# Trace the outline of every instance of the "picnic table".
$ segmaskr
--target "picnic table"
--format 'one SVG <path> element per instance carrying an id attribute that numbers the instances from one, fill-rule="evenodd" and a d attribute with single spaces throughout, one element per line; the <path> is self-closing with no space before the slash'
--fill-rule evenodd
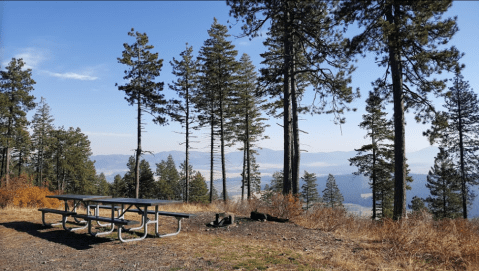
<path id="1" fill-rule="evenodd" d="M 56 198 L 64 201 L 64 210 L 51 209 L 45 208 L 39 209 L 39 211 L 42 211 L 42 222 L 44 226 L 49 226 L 62 225 L 65 230 L 70 231 L 80 230 L 85 228 L 88 226 L 86 225 L 82 227 L 73 228 L 69 228 L 65 225 L 69 216 L 77 215 L 77 209 L 81 204 L 85 204 L 84 205 L 87 210 L 87 214 L 91 210 L 86 202 L 89 200 L 94 199 L 107 198 L 111 198 L 111 196 L 87 195 L 65 194 L 63 195 L 50 195 L 45 197 L 50 198 Z M 51 223 L 46 223 L 45 218 L 45 213 L 51 213 L 58 214 L 62 215 L 62 222 L 58 223 L 50 224 Z M 73 207 L 71 211 L 69 209 L 68 201 L 73 200 Z M 79 223 L 84 222 L 86 223 L 86 221 L 80 221 L 74 217 L 74 220 Z"/>
<path id="2" fill-rule="evenodd" d="M 155 230 L 155 236 L 160 237 L 172 236 L 178 234 L 181 229 L 181 219 L 193 216 L 192 214 L 158 211 L 159 205 L 166 205 L 183 203 L 180 201 L 149 199 L 121 198 L 111 198 L 111 196 L 73 195 L 62 195 L 46 196 L 52 198 L 57 198 L 65 201 L 65 211 L 50 209 L 39 209 L 42 213 L 42 218 L 45 226 L 44 216 L 45 212 L 61 214 L 63 216 L 62 223 L 64 229 L 70 231 L 88 228 L 88 232 L 93 236 L 98 236 L 110 234 L 114 231 L 116 225 L 118 229 L 118 237 L 121 242 L 128 242 L 141 240 L 147 237 L 148 231 L 148 225 L 154 224 Z M 178 222 L 178 227 L 176 232 L 165 234 L 159 234 L 158 229 L 160 216 L 172 216 L 176 218 Z M 65 224 L 67 216 L 72 216 L 78 222 L 83 222 L 87 225 L 77 228 L 67 228 Z M 131 238 L 125 239 L 122 235 L 122 231 L 131 231 L 143 229 L 143 235 L 138 238 Z M 92 221 L 96 221 L 99 225 L 104 227 L 110 225 L 110 230 L 102 232 L 92 232 Z M 133 212 L 141 215 L 141 221 L 128 220 L 123 217 L 128 212 Z M 87 214 L 77 214 L 76 208 L 80 203 L 84 204 L 87 210 Z M 99 216 L 99 208 L 107 209 L 111 209 L 111 216 Z M 68 208 L 67 200 L 74 200 L 74 207 L 72 212 Z M 131 226 L 140 224 L 140 227 L 126 229 L 124 226 Z M 148 214 L 154 215 L 154 219 L 148 218 Z M 95 211 L 93 216 L 90 212 L 93 208 Z M 108 223 L 105 226 L 99 221 Z M 149 210 L 147 208 L 155 207 Z"/>
<path id="3" fill-rule="evenodd" d="M 88 230 L 91 235 L 96 236 L 107 234 L 113 232 L 115 223 L 118 227 L 118 237 L 121 242 L 137 241 L 146 238 L 148 231 L 148 224 L 155 224 L 155 235 L 158 237 L 162 237 L 174 235 L 175 234 L 162 235 L 158 233 L 159 219 L 159 215 L 168 215 L 164 212 L 160 212 L 157 207 L 161 205 L 179 204 L 183 202 L 177 201 L 153 199 L 120 198 L 104 198 L 100 199 L 96 199 L 88 199 L 88 201 L 97 203 L 96 208 L 100 207 L 99 203 L 109 206 L 111 209 L 111 217 L 105 217 L 85 215 L 74 215 L 74 216 L 88 221 Z M 110 231 L 98 233 L 92 233 L 92 225 L 91 221 L 96 221 L 108 222 L 111 223 Z M 124 219 L 124 214 L 127 212 L 135 212 L 141 214 L 141 225 L 135 228 L 125 229 L 122 226 L 129 225 L 140 224 L 138 221 L 128 220 Z M 143 227 L 143 235 L 138 238 L 134 238 L 124 239 L 122 236 L 122 230 L 130 231 L 142 229 Z M 181 213 L 172 213 L 171 214 L 179 219 L 178 230 L 176 234 L 181 230 Z M 115 215 L 115 206 L 120 206 L 119 210 L 120 210 L 119 214 Z M 152 220 L 148 218 L 148 214 L 154 214 L 154 219 Z M 148 210 L 149 207 L 154 207 L 154 210 Z M 136 209 L 132 209 L 132 207 L 136 207 Z M 98 214 L 97 210 L 94 214 Z M 178 217 L 174 215 L 177 214 Z"/>

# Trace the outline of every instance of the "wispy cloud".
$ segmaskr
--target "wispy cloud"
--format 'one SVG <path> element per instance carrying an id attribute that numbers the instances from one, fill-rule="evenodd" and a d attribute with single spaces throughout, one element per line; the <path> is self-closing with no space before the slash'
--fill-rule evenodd
<path id="1" fill-rule="evenodd" d="M 18 53 L 14 55 L 13 54 L 13 58 L 19 59 L 22 58 L 25 64 L 24 68 L 27 69 L 32 69 L 37 68 L 40 64 L 42 62 L 48 59 L 49 54 L 46 50 L 37 48 L 29 47 L 28 48 L 20 49 Z M 3 67 L 7 66 L 10 61 L 11 60 L 5 60 L 2 64 Z"/>
<path id="2" fill-rule="evenodd" d="M 59 73 L 51 72 L 47 71 L 47 75 L 48 74 L 51 76 L 66 79 L 82 80 L 87 81 L 91 81 L 99 79 L 97 78 L 99 77 L 89 75 L 87 74 L 82 74 L 70 72 L 64 73 Z"/>
<path id="3" fill-rule="evenodd" d="M 117 133 L 99 132 L 85 132 L 83 133 L 89 136 L 97 136 L 114 137 L 132 137 L 135 135 L 131 134 Z"/>

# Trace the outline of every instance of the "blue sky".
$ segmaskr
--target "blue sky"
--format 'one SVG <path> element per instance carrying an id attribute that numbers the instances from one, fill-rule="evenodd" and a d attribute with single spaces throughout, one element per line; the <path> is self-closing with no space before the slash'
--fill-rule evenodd
<path id="1" fill-rule="evenodd" d="M 118 63 L 117 59 L 123 51 L 123 43 L 133 43 L 134 39 L 126 34 L 133 27 L 138 31 L 147 33 L 151 44 L 164 62 L 159 80 L 168 83 L 175 79 L 171 72 L 170 61 L 184 50 L 186 41 L 192 45 L 196 54 L 208 37 L 207 32 L 215 16 L 221 24 L 228 25 L 227 20 L 235 21 L 228 14 L 229 8 L 224 1 L 185 1 L 173 2 L 161 1 L 131 2 L 125 1 L 87 2 L 69 1 L 64 2 L 0 1 L 0 63 L 2 70 L 13 57 L 22 58 L 33 71 L 33 78 L 37 83 L 32 94 L 37 97 L 37 103 L 43 96 L 51 108 L 55 126 L 78 127 L 89 136 L 93 154 L 132 154 L 136 146 L 136 110 L 124 100 L 125 95 L 115 87 L 115 83 L 123 84 L 123 76 L 126 66 Z M 299 128 L 309 133 L 301 135 L 302 149 L 312 152 L 350 151 L 366 143 L 365 132 L 358 127 L 372 81 L 385 72 L 373 62 L 373 55 L 369 55 L 364 59 L 359 59 L 353 78 L 353 88 L 360 87 L 362 96 L 351 105 L 358 108 L 358 112 L 345 114 L 347 123 L 340 127 L 333 124 L 333 117 L 329 115 L 304 116 Z M 447 16 L 458 16 L 459 31 L 450 43 L 466 54 L 462 61 L 466 66 L 463 74 L 475 90 L 479 89 L 478 67 L 479 53 L 476 46 L 479 42 L 479 1 L 455 1 Z M 147 126 L 143 138 L 143 149 L 154 152 L 184 149 L 182 136 L 175 132 L 181 132 L 181 126 L 172 122 L 167 126 L 159 126 L 146 119 Z M 430 146 L 421 133 L 429 126 L 416 124 L 410 113 L 407 117 L 406 138 L 406 151 L 411 152 Z M 261 60 L 259 54 L 265 51 L 262 42 L 264 38 L 257 38 L 250 41 L 246 38 L 239 39 L 231 38 L 240 55 L 246 53 L 250 55 L 255 65 L 259 68 Z M 271 125 L 266 131 L 270 138 L 259 144 L 264 147 L 279 150 L 283 147 L 282 128 L 275 123 L 282 123 L 281 119 L 272 119 L 267 123 Z M 196 150 L 207 151 L 207 130 L 197 133 L 199 143 L 195 143 Z M 240 34 L 240 24 L 231 27 L 230 34 Z M 166 98 L 174 97 L 172 91 L 165 87 Z M 441 108 L 442 99 L 434 99 L 435 103 Z M 307 96 L 303 103 L 310 103 L 312 98 Z"/>

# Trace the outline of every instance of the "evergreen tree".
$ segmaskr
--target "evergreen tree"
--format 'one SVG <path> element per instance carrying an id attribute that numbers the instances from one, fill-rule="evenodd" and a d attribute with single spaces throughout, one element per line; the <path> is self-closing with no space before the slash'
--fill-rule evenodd
<path id="1" fill-rule="evenodd" d="M 128 196 L 127 191 L 127 185 L 121 175 L 117 174 L 114 178 L 113 185 L 112 183 L 111 193 L 112 197 L 126 197 Z"/>
<path id="2" fill-rule="evenodd" d="M 427 210 L 427 208 L 425 204 L 424 199 L 420 198 L 421 197 L 414 196 L 411 201 L 411 205 L 408 205 L 408 208 L 412 209 L 414 213 L 415 212 L 419 212 L 423 210 Z"/>
<path id="3" fill-rule="evenodd" d="M 299 110 L 298 100 L 301 92 L 296 80 L 303 75 L 312 86 L 320 102 L 311 106 L 311 113 L 334 113 L 339 123 L 345 122 L 340 116 L 345 110 L 349 110 L 347 105 L 357 96 L 348 85 L 350 81 L 349 73 L 353 70 L 346 61 L 341 34 L 334 29 L 328 10 L 335 2 L 321 1 L 252 1 L 228 0 L 227 4 L 231 6 L 230 15 L 243 22 L 243 36 L 257 37 L 264 25 L 269 25 L 267 34 L 271 37 L 266 41 L 275 48 L 269 48 L 271 62 L 267 61 L 268 67 L 265 71 L 267 80 L 276 83 L 282 82 L 282 94 L 278 93 L 278 88 L 270 88 L 270 95 L 281 98 L 276 104 L 283 106 L 284 152 L 284 170 L 283 193 L 299 194 L 299 176 L 300 160 L 298 116 Z M 325 110 L 326 105 L 331 105 L 331 110 Z M 329 93 L 333 96 L 332 100 L 327 100 Z"/>
<path id="4" fill-rule="evenodd" d="M 46 156 L 46 152 L 49 147 L 50 143 L 49 141 L 51 132 L 54 128 L 52 124 L 54 120 L 50 113 L 50 108 L 43 97 L 42 97 L 36 112 L 34 116 L 33 115 L 32 126 L 33 131 L 32 138 L 32 147 L 34 151 L 34 164 L 36 169 L 37 177 L 37 185 L 42 186 L 43 184 L 43 178 L 45 170 L 44 162 L 48 159 Z"/>
<path id="5" fill-rule="evenodd" d="M 317 188 L 316 179 L 317 181 L 316 174 L 314 173 L 309 173 L 305 171 L 303 176 L 302 179 L 304 183 L 302 187 L 301 196 L 306 203 L 306 209 L 309 210 L 309 207 L 315 202 L 319 201 L 320 199 L 319 194 Z"/>
<path id="6" fill-rule="evenodd" d="M 117 58 L 118 62 L 129 66 L 131 68 L 125 72 L 124 80 L 129 82 L 121 86 L 116 85 L 120 91 L 125 91 L 126 99 L 130 105 L 137 105 L 137 144 L 135 166 L 135 178 L 136 182 L 135 191 L 135 197 L 139 198 L 140 174 L 140 170 L 139 165 L 142 152 L 141 144 L 142 118 L 142 113 L 148 113 L 154 116 L 153 121 L 158 124 L 165 124 L 167 120 L 163 116 L 166 112 L 166 101 L 163 94 L 160 93 L 163 89 L 164 82 L 154 82 L 155 78 L 159 76 L 162 66 L 163 59 L 158 59 L 158 53 L 152 53 L 149 51 L 155 47 L 148 44 L 148 36 L 144 33 L 134 32 L 133 27 L 128 34 L 136 39 L 135 43 L 131 45 L 124 43 L 123 45 L 125 49 L 122 54 L 122 58 Z"/>
<path id="7" fill-rule="evenodd" d="M 278 171 L 280 172 L 275 172 L 273 173 L 271 182 L 270 186 L 270 190 L 274 192 L 278 192 L 278 193 L 283 191 L 283 179 L 284 181 L 283 175 L 283 171 Z"/>
<path id="8" fill-rule="evenodd" d="M 192 165 L 188 165 L 188 174 L 186 171 L 186 159 L 184 162 L 180 164 L 179 169 L 180 167 L 179 176 L 180 179 L 179 184 L 182 192 L 183 198 L 183 199 L 186 203 L 187 192 L 189 198 L 189 191 L 191 187 L 189 180 L 187 183 L 187 175 L 190 180 L 194 177 L 195 173 L 196 174 L 194 170 Z"/>
<path id="9" fill-rule="evenodd" d="M 140 163 L 140 192 L 139 194 L 140 198 L 154 198 L 156 193 L 154 176 L 149 164 L 146 160 L 142 159 Z"/>
<path id="10" fill-rule="evenodd" d="M 159 195 L 163 198 L 173 199 L 177 200 L 181 200 L 183 196 L 182 192 L 182 188 L 180 184 L 180 175 L 177 170 L 172 156 L 170 154 L 165 162 L 163 159 L 160 163 L 157 163 L 156 175 L 159 176 Z"/>
<path id="11" fill-rule="evenodd" d="M 203 114 L 199 115 L 200 125 L 204 125 L 208 122 L 211 127 L 211 162 L 210 185 L 212 185 L 213 177 L 213 151 L 214 145 L 215 127 L 219 128 L 217 132 L 220 142 L 221 167 L 224 200 L 226 201 L 226 175 L 225 152 L 225 146 L 227 139 L 231 137 L 231 133 L 230 129 L 226 129 L 226 123 L 233 112 L 228 111 L 231 103 L 230 96 L 235 85 L 235 73 L 238 68 L 238 64 L 235 59 L 237 53 L 232 42 L 225 39 L 230 36 L 227 32 L 227 27 L 218 23 L 216 17 L 211 27 L 208 31 L 209 37 L 204 43 L 200 51 L 199 57 L 200 65 L 199 86 L 198 91 L 195 95 L 195 107 Z M 210 201 L 212 199 L 210 194 Z"/>
<path id="12" fill-rule="evenodd" d="M 329 174 L 327 180 L 326 187 L 323 191 L 323 202 L 325 203 L 332 208 L 337 207 L 342 207 L 342 202 L 343 204 L 344 199 L 339 189 L 336 184 L 335 177 L 331 174 Z"/>
<path id="13" fill-rule="evenodd" d="M 190 186 L 190 190 L 191 194 L 190 201 L 194 203 L 207 203 L 208 201 L 208 196 L 209 198 L 208 192 L 207 185 L 204 178 L 201 174 L 200 172 L 197 172 L 192 179 Z"/>
<path id="14" fill-rule="evenodd" d="M 170 89 L 174 90 L 182 100 L 172 100 L 171 113 L 173 119 L 181 123 L 185 129 L 185 149 L 186 156 L 185 163 L 185 167 L 189 169 L 189 151 L 190 147 L 191 127 L 190 125 L 194 123 L 195 119 L 192 103 L 192 95 L 195 91 L 197 86 L 197 80 L 199 64 L 199 60 L 194 60 L 192 54 L 193 50 L 192 46 L 188 47 L 188 42 L 186 45 L 186 50 L 180 54 L 181 60 L 179 61 L 174 58 L 170 63 L 173 69 L 173 74 L 179 78 L 170 85 L 169 84 Z M 190 170 L 185 171 L 185 179 L 184 201 L 188 203 L 189 194 L 189 190 Z"/>
<path id="15" fill-rule="evenodd" d="M 0 99 L 2 108 L 1 112 L 0 143 L 4 151 L 2 162 L 5 169 L 1 171 L 2 173 L 0 177 L 5 176 L 5 184 L 8 189 L 11 170 L 11 157 L 12 151 L 16 146 L 15 136 L 21 135 L 27 124 L 26 113 L 35 107 L 34 96 L 29 93 L 34 90 L 33 86 L 36 82 L 31 77 L 31 69 L 23 70 L 25 64 L 22 59 L 17 59 L 13 58 L 7 66 L 5 71 L 0 71 Z"/>
<path id="16" fill-rule="evenodd" d="M 440 151 L 435 159 L 435 164 L 428 173 L 426 186 L 430 191 L 431 195 L 427 197 L 425 201 L 428 203 L 429 208 L 436 219 L 461 217 L 461 191 L 460 176 L 454 168 L 451 160 L 448 156 L 446 151 L 440 147 Z"/>
<path id="17" fill-rule="evenodd" d="M 476 93 L 474 93 L 469 84 L 460 73 L 456 73 L 455 77 L 453 80 L 453 86 L 449 88 L 449 92 L 445 96 L 445 107 L 447 111 L 442 113 L 433 124 L 432 129 L 426 132 L 432 144 L 435 140 L 439 141 L 440 145 L 445 147 L 451 158 L 456 161 L 455 166 L 460 175 L 463 218 L 467 218 L 468 211 L 467 206 L 471 204 L 475 196 L 470 189 L 470 186 L 479 184 L 479 176 L 477 172 L 479 168 L 479 163 L 477 157 L 477 153 L 479 149 L 479 101 Z"/>
<path id="18" fill-rule="evenodd" d="M 387 69 L 385 75 L 375 82 L 375 86 L 382 90 L 388 99 L 392 98 L 394 104 L 395 146 L 395 177 L 394 200 L 394 219 L 400 219 L 406 215 L 406 180 L 405 129 L 404 110 L 411 109 L 415 111 L 416 120 L 424 123 L 432 119 L 435 110 L 428 97 L 429 93 L 439 94 L 445 87 L 444 81 L 430 78 L 433 74 L 457 69 L 457 65 L 460 54 L 455 47 L 443 48 L 457 31 L 456 18 L 443 19 L 442 16 L 452 4 L 452 0 L 430 0 L 408 1 L 397 0 L 375 1 L 360 1 L 347 0 L 339 2 L 339 7 L 335 12 L 336 23 L 354 24 L 358 23 L 362 27 L 361 32 L 349 41 L 349 53 L 359 53 L 364 55 L 364 51 L 373 51 L 376 55 L 376 62 Z"/>
<path id="19" fill-rule="evenodd" d="M 386 196 L 389 191 L 393 192 L 393 188 L 390 184 L 391 176 L 394 172 L 394 166 L 393 162 L 394 156 L 394 149 L 393 145 L 388 143 L 394 141 L 393 130 L 393 122 L 386 119 L 387 113 L 383 112 L 384 108 L 383 101 L 377 88 L 374 92 L 370 90 L 368 99 L 366 101 L 366 110 L 367 114 L 363 115 L 363 120 L 358 126 L 367 130 L 366 137 L 371 138 L 371 143 L 363 146 L 359 149 L 355 149 L 358 155 L 348 160 L 351 164 L 358 167 L 358 171 L 353 173 L 356 175 L 363 175 L 369 177 L 372 190 L 373 212 L 372 219 L 376 219 L 377 215 L 377 201 L 383 201 L 378 195 Z M 379 205 L 384 207 L 384 203 Z"/>
<path id="20" fill-rule="evenodd" d="M 242 179 L 242 200 L 245 186 L 247 187 L 247 198 L 251 199 L 252 184 L 256 186 L 255 190 L 259 192 L 258 188 L 260 179 L 258 168 L 258 164 L 251 164 L 255 159 L 253 155 L 257 153 L 253 148 L 255 142 L 269 137 L 263 135 L 265 128 L 270 126 L 264 124 L 265 118 L 261 118 L 260 106 L 265 101 L 255 95 L 257 73 L 256 75 L 255 68 L 247 54 L 243 54 L 240 59 L 238 73 L 238 80 L 235 91 L 236 101 L 233 109 L 236 114 L 232 121 L 237 140 L 243 143 L 243 147 L 239 149 L 244 151 Z"/>
<path id="21" fill-rule="evenodd" d="M 96 176 L 96 185 L 97 189 L 96 194 L 99 195 L 109 195 L 111 194 L 111 190 L 110 185 L 107 181 L 105 176 L 104 173 L 100 173 L 102 174 Z"/>
<path id="22" fill-rule="evenodd" d="M 128 171 L 124 174 L 123 179 L 122 179 L 125 185 L 124 195 L 125 194 L 127 198 L 128 197 L 133 198 L 135 197 L 136 189 L 135 168 L 136 161 L 134 156 L 130 156 L 128 160 L 127 165 Z M 121 191 L 120 189 L 119 192 Z"/>

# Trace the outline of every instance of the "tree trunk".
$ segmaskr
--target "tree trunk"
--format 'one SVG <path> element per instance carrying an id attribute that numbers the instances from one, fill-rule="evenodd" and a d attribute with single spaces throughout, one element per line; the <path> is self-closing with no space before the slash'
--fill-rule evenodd
<path id="1" fill-rule="evenodd" d="M 284 14 L 285 30 L 284 37 L 284 59 L 285 63 L 284 70 L 283 103 L 284 109 L 283 117 L 284 143 L 284 159 L 283 194 L 288 194 L 292 192 L 291 169 L 291 105 L 290 72 L 291 56 L 288 54 L 292 51 L 290 50 L 291 44 L 291 33 L 289 18 L 289 13 L 287 10 Z"/>
<path id="2" fill-rule="evenodd" d="M 6 162 L 5 179 L 5 184 L 7 189 L 9 188 L 10 174 L 10 162 L 11 158 L 10 151 L 10 147 L 8 147 L 9 141 L 7 138 L 6 158 Z"/>
<path id="3" fill-rule="evenodd" d="M 247 197 L 249 201 L 251 198 L 251 170 L 250 145 L 249 128 L 250 130 L 249 123 L 249 112 L 247 112 L 246 117 L 246 124 L 247 122 L 246 129 L 246 142 L 247 142 L 246 146 L 247 152 L 246 151 L 247 159 L 246 157 L 247 165 Z"/>
<path id="4" fill-rule="evenodd" d="M 456 91 L 457 95 L 458 117 L 458 121 L 459 139 L 460 159 L 461 181 L 462 206 L 463 208 L 463 219 L 467 219 L 468 216 L 467 211 L 467 196 L 466 179 L 465 175 L 464 154 L 463 131 L 462 117 L 461 98 L 459 94 L 459 91 Z"/>
<path id="5" fill-rule="evenodd" d="M 244 201 L 245 184 L 246 184 L 245 178 L 246 174 L 246 150 L 247 152 L 246 143 L 246 139 L 244 142 L 243 163 L 242 178 L 242 183 L 241 200 Z"/>
<path id="6" fill-rule="evenodd" d="M 394 113 L 395 137 L 394 141 L 395 151 L 395 179 L 394 202 L 394 208 L 393 219 L 398 220 L 406 216 L 406 178 L 405 155 L 405 131 L 403 86 L 402 73 L 401 58 L 396 35 L 393 32 L 389 37 L 389 42 L 388 46 L 389 54 L 389 62 L 391 67 L 391 71 L 393 87 Z M 398 5 L 394 5 L 394 17 L 393 14 L 393 6 L 390 5 L 386 13 L 387 19 L 390 23 L 397 26 L 396 22 L 399 20 L 399 9 Z"/>
<path id="7" fill-rule="evenodd" d="M 220 132 L 221 150 L 221 154 L 222 172 L 223 192 L 223 199 L 225 203 L 227 201 L 226 180 L 225 158 L 224 145 L 224 114 L 223 109 L 224 111 L 223 102 L 223 97 L 221 97 L 220 102 Z"/>
<path id="8" fill-rule="evenodd" d="M 293 50 L 292 58 L 293 56 L 292 67 L 291 81 L 291 85 L 292 115 L 292 120 L 293 140 L 293 144 L 292 151 L 293 149 L 292 160 L 292 186 L 293 194 L 296 195 L 299 193 L 300 160 L 300 153 L 299 134 L 298 119 L 297 100 L 295 80 L 294 52 Z"/>
<path id="9" fill-rule="evenodd" d="M 373 212 L 372 219 L 375 220 L 377 216 L 376 211 L 376 184 L 377 186 L 376 179 L 376 144 L 374 136 L 374 132 L 373 134 L 372 139 L 373 148 L 373 152 L 372 179 L 372 187 L 373 207 Z"/>
<path id="10" fill-rule="evenodd" d="M 140 93 L 138 91 L 138 115 L 137 136 L 137 147 L 136 151 L 135 172 L 135 198 L 139 199 L 139 182 L 140 168 L 139 168 L 141 153 L 141 105 L 140 101 L 141 97 Z"/>
<path id="11" fill-rule="evenodd" d="M 186 119 L 186 139 L 185 137 L 186 145 L 186 151 L 185 156 L 186 154 L 185 166 L 186 170 L 185 171 L 185 194 L 184 198 L 186 203 L 188 203 L 189 199 L 189 177 L 190 179 L 189 172 L 189 122 L 189 91 L 187 86 L 186 91 Z"/>
<path id="12" fill-rule="evenodd" d="M 210 118 L 211 118 L 211 139 L 210 158 L 210 203 L 212 203 L 213 199 L 213 169 L 214 161 L 213 157 L 214 145 L 214 123 L 213 108 L 213 104 L 212 102 L 212 106 L 211 110 L 212 110 Z"/>

